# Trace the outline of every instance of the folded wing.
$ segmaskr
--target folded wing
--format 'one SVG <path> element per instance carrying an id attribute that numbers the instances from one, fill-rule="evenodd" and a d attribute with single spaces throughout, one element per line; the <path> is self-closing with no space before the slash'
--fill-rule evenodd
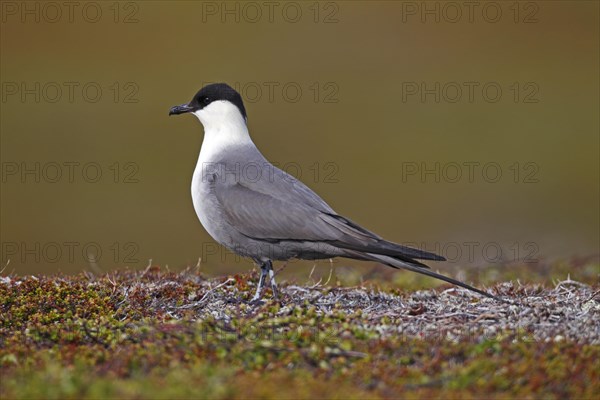
<path id="1" fill-rule="evenodd" d="M 412 259 L 443 260 L 445 259 L 435 254 L 389 242 L 374 233 L 363 228 L 350 220 L 339 215 L 311 190 L 299 181 L 287 174 L 283 177 L 277 177 L 270 182 L 257 181 L 251 182 L 222 183 L 215 186 L 214 190 L 222 210 L 230 225 L 247 237 L 272 243 L 290 241 L 324 242 L 336 247 L 360 252 L 381 254 L 407 261 L 426 268 L 424 264 L 418 263 Z"/>

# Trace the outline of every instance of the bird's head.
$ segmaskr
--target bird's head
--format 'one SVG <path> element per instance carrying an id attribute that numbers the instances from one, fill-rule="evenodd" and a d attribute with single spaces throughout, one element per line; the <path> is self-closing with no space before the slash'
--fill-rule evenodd
<path id="1" fill-rule="evenodd" d="M 177 115 L 187 113 L 193 113 L 205 127 L 213 126 L 241 119 L 245 124 L 247 117 L 246 112 L 241 95 L 231 87 L 224 83 L 215 83 L 206 86 L 199 90 L 189 103 L 172 107 L 169 112 L 169 115 Z"/>

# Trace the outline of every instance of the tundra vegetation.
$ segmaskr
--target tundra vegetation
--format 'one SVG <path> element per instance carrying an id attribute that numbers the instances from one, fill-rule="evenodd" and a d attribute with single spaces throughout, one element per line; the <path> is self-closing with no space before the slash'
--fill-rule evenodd
<path id="1" fill-rule="evenodd" d="M 282 282 L 279 302 L 267 291 L 261 304 L 247 304 L 254 294 L 257 272 L 209 278 L 193 267 L 176 273 L 154 265 L 140 271 L 126 270 L 100 274 L 18 276 L 4 273 L 0 278 L 0 398 L 81 398 L 409 398 L 595 398 L 600 392 L 600 293 L 597 258 L 555 262 L 462 269 L 462 278 L 514 303 L 504 304 L 443 283 L 379 267 L 360 277 L 336 271 L 320 280 L 305 276 Z"/>

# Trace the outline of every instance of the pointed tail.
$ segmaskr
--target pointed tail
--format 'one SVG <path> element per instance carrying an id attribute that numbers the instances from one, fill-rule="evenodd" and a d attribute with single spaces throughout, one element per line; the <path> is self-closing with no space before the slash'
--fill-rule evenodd
<path id="1" fill-rule="evenodd" d="M 397 269 L 404 269 L 431 277 L 444 281 L 469 290 L 498 301 L 511 304 L 510 302 L 457 280 L 432 271 L 429 269 L 424 268 L 422 264 L 416 261 L 412 262 L 396 259 L 388 256 L 370 253 L 365 254 L 371 260 L 380 262 Z"/>

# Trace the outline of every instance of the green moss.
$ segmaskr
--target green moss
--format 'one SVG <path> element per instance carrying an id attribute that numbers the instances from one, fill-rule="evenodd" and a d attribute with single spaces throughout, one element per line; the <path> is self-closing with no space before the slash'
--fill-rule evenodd
<path id="1" fill-rule="evenodd" d="M 90 280 L 85 275 L 13 278 L 13 284 L 0 284 L 0 398 L 231 398 L 235 397 L 288 398 L 379 398 L 402 397 L 419 399 L 437 397 L 472 398 L 555 398 L 592 397 L 600 391 L 600 346 L 583 342 L 534 340 L 524 332 L 499 329 L 492 337 L 479 331 L 449 340 L 443 332 L 437 337 L 385 334 L 380 331 L 418 317 L 423 310 L 408 310 L 405 314 L 372 316 L 368 310 L 360 307 L 349 312 L 337 302 L 325 313 L 308 299 L 281 304 L 270 301 L 256 307 L 239 301 L 250 297 L 253 290 L 251 276 L 237 274 L 229 284 L 224 278 L 210 283 L 200 276 L 188 272 L 176 274 L 153 268 L 143 272 L 119 272 Z M 237 303 L 220 316 L 200 311 L 209 306 L 212 294 L 221 292 Z"/>

